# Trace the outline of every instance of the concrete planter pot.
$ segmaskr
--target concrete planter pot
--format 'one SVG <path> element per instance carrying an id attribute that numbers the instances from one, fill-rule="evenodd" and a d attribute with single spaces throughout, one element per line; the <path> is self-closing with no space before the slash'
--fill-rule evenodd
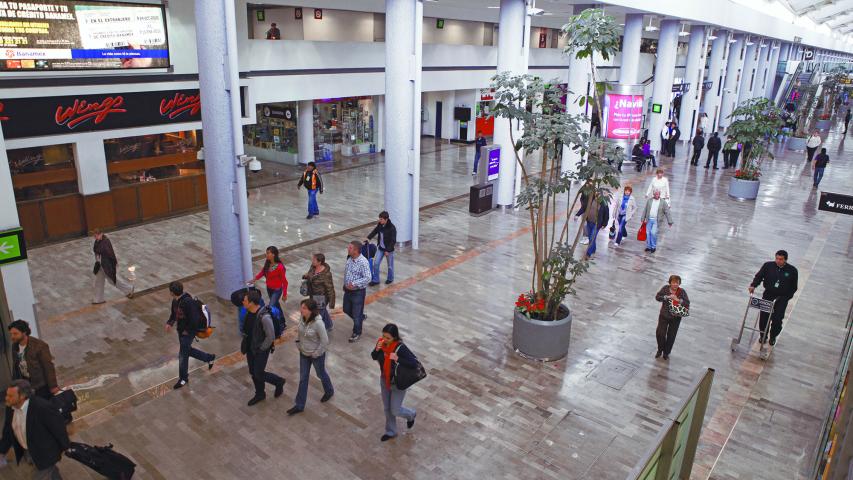
<path id="1" fill-rule="evenodd" d="M 732 178 L 731 181 L 728 194 L 729 196 L 739 200 L 755 200 L 758 194 L 760 183 L 758 180 L 745 180 L 736 178 Z"/>
<path id="2" fill-rule="evenodd" d="M 787 144 L 787 149 L 794 151 L 804 151 L 806 147 L 807 138 L 803 137 L 797 137 L 793 136 L 788 139 Z"/>
<path id="3" fill-rule="evenodd" d="M 522 313 L 514 310 L 512 344 L 515 351 L 520 355 L 525 358 L 541 361 L 555 361 L 563 358 L 567 355 L 570 343 L 572 318 L 570 311 L 563 305 L 567 314 L 565 318 L 554 321 L 532 320 Z"/>
<path id="4" fill-rule="evenodd" d="M 828 130 L 830 129 L 832 125 L 832 121 L 830 120 L 818 120 L 815 125 L 815 129 L 816 128 L 820 130 Z"/>

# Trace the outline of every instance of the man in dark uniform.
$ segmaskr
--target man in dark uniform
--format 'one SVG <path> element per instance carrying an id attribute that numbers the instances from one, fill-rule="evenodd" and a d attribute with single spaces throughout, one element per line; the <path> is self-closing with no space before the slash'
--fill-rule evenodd
<path id="1" fill-rule="evenodd" d="M 775 255 L 775 260 L 763 264 L 748 288 L 749 294 L 753 293 L 755 288 L 761 283 L 764 287 L 762 298 L 768 300 L 775 300 L 769 335 L 769 345 L 775 345 L 777 337 L 782 329 L 782 322 L 788 302 L 792 298 L 798 287 L 798 272 L 795 267 L 787 263 L 788 253 L 784 250 L 778 250 Z M 765 343 L 765 334 L 769 313 L 761 311 L 759 325 L 761 332 L 759 339 L 760 343 Z"/>

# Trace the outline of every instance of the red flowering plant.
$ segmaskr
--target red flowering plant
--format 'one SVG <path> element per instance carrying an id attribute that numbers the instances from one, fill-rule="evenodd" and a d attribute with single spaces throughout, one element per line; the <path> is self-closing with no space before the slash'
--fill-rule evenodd
<path id="1" fill-rule="evenodd" d="M 516 310 L 532 318 L 537 317 L 544 317 L 547 313 L 547 306 L 544 298 L 539 298 L 537 301 L 535 294 L 532 292 L 528 292 L 520 295 L 515 304 Z"/>

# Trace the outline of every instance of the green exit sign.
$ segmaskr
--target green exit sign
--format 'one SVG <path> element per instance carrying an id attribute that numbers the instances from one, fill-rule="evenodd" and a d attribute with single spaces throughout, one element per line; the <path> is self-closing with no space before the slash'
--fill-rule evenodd
<path id="1" fill-rule="evenodd" d="M 0 264 L 5 264 L 20 261 L 27 258 L 25 242 L 22 228 L 0 232 Z"/>
<path id="2" fill-rule="evenodd" d="M 436 20 L 436 28 L 438 29 L 442 29 L 444 28 L 445 20 L 446 19 L 438 18 Z"/>
<path id="3" fill-rule="evenodd" d="M 662 104 L 659 104 L 655 103 L 653 104 L 652 105 L 652 113 L 661 113 L 662 111 Z"/>

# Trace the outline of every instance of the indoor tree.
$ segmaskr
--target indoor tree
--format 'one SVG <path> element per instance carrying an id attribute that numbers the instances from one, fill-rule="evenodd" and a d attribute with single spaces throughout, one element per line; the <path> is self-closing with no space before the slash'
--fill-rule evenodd
<path id="1" fill-rule="evenodd" d="M 769 146 L 778 141 L 778 137 L 783 124 L 782 117 L 782 111 L 766 98 L 760 97 L 747 100 L 739 104 L 729 116 L 732 121 L 726 131 L 727 137 L 743 146 L 741 167 L 735 171 L 735 178 L 743 180 L 759 180 L 761 163 L 765 157 L 775 158 Z"/>

